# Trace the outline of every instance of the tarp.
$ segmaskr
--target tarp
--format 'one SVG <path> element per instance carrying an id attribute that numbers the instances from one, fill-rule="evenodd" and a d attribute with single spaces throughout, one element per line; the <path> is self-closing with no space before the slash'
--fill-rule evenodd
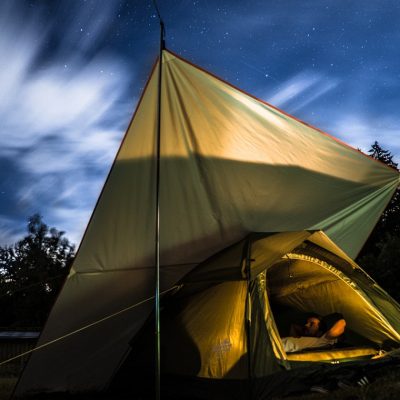
<path id="1" fill-rule="evenodd" d="M 195 266 L 213 254 L 245 237 L 250 232 L 284 232 L 322 229 L 353 258 L 358 253 L 397 186 L 399 178 L 397 172 L 267 104 L 256 99 L 165 50 L 162 61 L 160 215 L 161 291 L 168 290 Z M 157 63 L 147 85 L 90 221 L 68 278 L 40 338 L 39 345 L 60 337 L 134 304 L 139 304 L 136 308 L 81 332 L 33 354 L 18 385 L 17 394 L 33 390 L 100 390 L 106 386 L 129 349 L 128 343 L 145 321 L 153 307 L 156 167 L 157 84 L 159 63 Z"/>

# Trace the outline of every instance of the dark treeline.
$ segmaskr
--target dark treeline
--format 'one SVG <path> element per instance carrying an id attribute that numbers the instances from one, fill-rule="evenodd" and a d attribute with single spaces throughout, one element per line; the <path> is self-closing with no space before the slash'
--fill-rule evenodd
<path id="1" fill-rule="evenodd" d="M 74 257 L 74 246 L 64 237 L 64 233 L 54 228 L 50 228 L 43 222 L 41 217 L 36 214 L 29 218 L 27 228 L 27 235 L 22 239 L 12 246 L 0 247 L 0 327 L 11 329 L 16 328 L 39 328 L 43 325 L 68 273 Z M 400 269 L 400 191 L 398 188 L 393 197 L 360 253 L 356 261 L 387 291 L 400 302 L 400 281 L 397 274 Z M 383 162 L 393 168 L 397 169 L 397 165 L 393 160 L 392 154 L 387 150 L 382 149 L 376 141 L 369 152 L 372 157 Z"/>
<path id="2" fill-rule="evenodd" d="M 12 246 L 0 247 L 0 326 L 11 328 L 37 328 L 43 325 L 59 291 L 67 275 L 74 256 L 74 246 L 64 237 L 64 233 L 54 228 L 50 228 L 44 223 L 39 215 L 36 214 L 29 218 L 27 228 L 28 234 Z"/>
<path id="3" fill-rule="evenodd" d="M 356 260 L 361 267 L 367 272 L 393 297 L 400 302 L 400 282 L 399 278 L 400 262 L 400 189 L 398 188 L 364 246 Z M 398 170 L 398 164 L 393 161 L 393 156 L 388 150 L 384 150 L 376 141 L 371 147 L 369 154 L 374 158 Z"/>

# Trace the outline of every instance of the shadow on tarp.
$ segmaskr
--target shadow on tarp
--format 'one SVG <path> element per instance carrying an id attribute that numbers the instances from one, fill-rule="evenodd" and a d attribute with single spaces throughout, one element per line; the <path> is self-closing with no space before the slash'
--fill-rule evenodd
<path id="1" fill-rule="evenodd" d="M 273 165 L 204 157 L 194 154 L 188 159 L 173 157 L 161 160 L 160 201 L 161 251 L 161 264 L 166 265 L 199 262 L 244 237 L 246 233 L 257 232 L 300 231 L 320 223 L 391 182 L 396 186 L 397 179 L 394 173 L 382 174 L 380 169 L 370 171 L 367 181 L 374 182 L 369 185 L 295 166 Z M 155 193 L 155 182 L 150 179 L 155 176 L 155 161 L 150 159 L 136 160 L 119 160 L 114 166 L 96 207 L 95 215 L 84 238 L 85 246 L 95 250 L 109 239 L 110 230 L 120 220 L 119 215 L 123 213 L 130 230 L 119 235 L 113 244 L 117 247 L 128 245 L 123 251 L 128 252 L 140 242 L 132 243 L 125 235 L 129 233 L 141 240 L 149 241 L 151 245 L 143 247 L 143 257 L 133 258 L 141 264 L 150 265 L 154 263 L 154 225 L 139 225 L 139 222 L 152 222 L 152 210 Z M 102 260 L 108 268 L 113 268 L 114 252 L 110 251 L 103 254 L 108 260 Z"/>

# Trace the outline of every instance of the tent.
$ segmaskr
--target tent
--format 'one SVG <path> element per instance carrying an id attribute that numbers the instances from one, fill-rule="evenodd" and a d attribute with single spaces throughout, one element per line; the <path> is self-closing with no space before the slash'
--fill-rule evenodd
<path id="1" fill-rule="evenodd" d="M 265 387 L 259 385 L 261 380 L 281 371 L 318 363 L 336 364 L 372 359 L 389 343 L 400 347 L 400 306 L 321 231 L 310 231 L 270 234 L 253 234 L 211 257 L 182 279 L 178 288 L 163 300 L 162 370 L 167 383 L 179 376 L 179 385 L 164 384 L 167 398 L 193 398 L 195 392 L 199 398 L 212 399 L 248 398 L 248 381 L 253 381 L 254 398 L 258 399 L 266 396 Z M 318 349 L 307 349 L 293 353 L 285 353 L 281 339 L 289 329 L 289 324 L 305 315 L 311 309 L 323 316 L 338 311 L 345 316 L 348 327 L 338 346 Z M 131 344 L 132 350 L 112 382 L 113 390 L 141 394 L 139 387 L 154 370 L 153 337 L 154 323 L 145 326 Z M 193 386 L 204 391 L 203 397 L 193 390 Z M 274 387 L 275 395 L 281 389 Z"/>
<path id="2" fill-rule="evenodd" d="M 160 114 L 161 139 L 160 144 L 160 231 L 161 293 L 167 296 L 212 256 L 239 243 L 253 233 L 276 233 L 289 238 L 283 249 L 265 251 L 265 263 L 259 265 L 251 274 L 258 276 L 269 264 L 301 244 L 310 232 L 324 231 L 331 244 L 326 250 L 341 256 L 350 266 L 399 184 L 399 174 L 394 170 L 370 158 L 324 133 L 245 93 L 166 50 L 162 54 Z M 33 353 L 23 373 L 16 390 L 17 395 L 41 391 L 99 391 L 108 388 L 124 360 L 130 355 L 132 340 L 142 329 L 152 312 L 155 274 L 154 259 L 156 172 L 158 90 L 159 62 L 154 67 L 92 215 L 66 282 L 52 310 L 38 344 L 53 343 Z M 397 305 L 383 294 L 382 307 L 391 304 L 391 314 L 396 315 Z M 386 323 L 389 337 L 396 338 L 394 321 Z M 279 350 L 277 342 L 270 342 L 274 352 Z M 244 283 L 238 283 L 237 290 L 241 293 Z M 274 323 L 265 313 L 267 325 Z M 213 275 L 213 267 L 203 273 Z"/>

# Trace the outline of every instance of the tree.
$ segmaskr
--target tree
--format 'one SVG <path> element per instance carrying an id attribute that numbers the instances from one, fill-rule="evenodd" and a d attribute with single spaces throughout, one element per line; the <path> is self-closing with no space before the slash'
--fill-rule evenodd
<path id="1" fill-rule="evenodd" d="M 398 278 L 398 273 L 400 265 L 400 235 L 392 235 L 388 233 L 385 237 L 376 244 L 379 251 L 367 254 L 360 259 L 360 264 L 372 277 L 376 279 L 379 284 L 398 301 L 400 301 L 400 282 Z"/>
<path id="2" fill-rule="evenodd" d="M 74 257 L 74 246 L 64 236 L 64 232 L 48 227 L 42 220 L 41 215 L 35 214 L 29 218 L 27 228 L 29 234 L 12 246 L 0 247 L 0 303 L 2 310 L 8 310 L 0 315 L 0 326 L 39 326 L 43 325 L 67 274 Z"/>
<path id="3" fill-rule="evenodd" d="M 378 245 L 382 239 L 384 239 L 387 234 L 394 235 L 400 235 L 400 189 L 397 189 L 378 222 L 360 253 L 359 257 L 363 257 L 367 254 L 372 253 L 376 255 L 380 252 L 381 246 Z M 393 161 L 393 156 L 388 150 L 384 150 L 376 140 L 369 151 L 370 155 L 375 159 L 380 161 L 397 170 L 398 164 Z"/>
<path id="4" fill-rule="evenodd" d="M 400 234 L 400 190 L 398 187 L 391 200 L 386 208 L 373 232 L 373 241 L 376 243 L 388 233 L 393 234 Z M 387 150 L 382 149 L 376 140 L 369 151 L 369 152 L 372 157 L 380 161 L 397 170 L 398 164 L 393 161 L 393 155 Z"/>
<path id="5" fill-rule="evenodd" d="M 398 164 L 393 161 L 393 156 L 389 150 L 385 150 L 381 147 L 377 141 L 375 141 L 371 148 L 368 152 L 372 158 L 373 158 L 384 163 L 389 166 L 397 170 L 398 168 Z"/>
<path id="6" fill-rule="evenodd" d="M 398 188 L 386 208 L 359 255 L 357 262 L 368 272 L 374 277 L 376 277 L 378 282 L 394 297 L 398 300 L 400 300 L 399 290 L 400 286 L 397 282 L 397 276 L 400 265 L 400 256 L 399 252 L 400 246 L 400 189 Z M 372 157 L 380 161 L 397 170 L 398 164 L 393 161 L 393 156 L 388 150 L 384 150 L 376 140 L 369 151 L 369 153 Z"/>

